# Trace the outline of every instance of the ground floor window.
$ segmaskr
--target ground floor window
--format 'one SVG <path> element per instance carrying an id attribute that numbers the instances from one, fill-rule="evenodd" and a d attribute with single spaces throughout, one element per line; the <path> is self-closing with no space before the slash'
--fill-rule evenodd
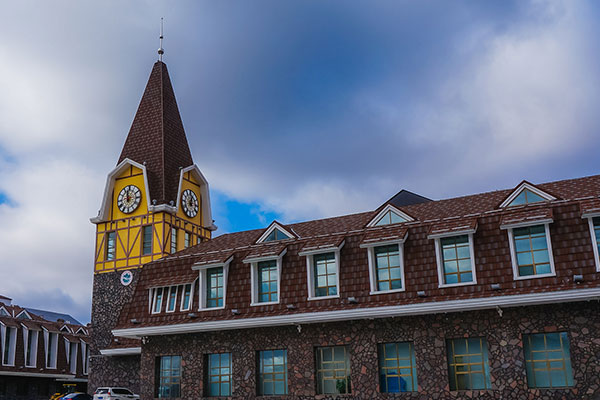
<path id="1" fill-rule="evenodd" d="M 231 396 L 231 383 L 232 379 L 231 362 L 231 353 L 221 353 L 217 354 L 208 354 L 208 375 L 207 396 Z"/>
<path id="2" fill-rule="evenodd" d="M 268 350 L 258 352 L 259 364 L 258 395 L 284 395 L 288 393 L 287 382 L 287 350 Z"/>
<path id="3" fill-rule="evenodd" d="M 316 349 L 317 375 L 317 394 L 342 394 L 351 392 L 350 371 L 350 362 L 346 346 L 337 346 L 335 347 L 320 347 Z"/>
<path id="4" fill-rule="evenodd" d="M 156 362 L 157 369 L 156 378 L 156 397 L 161 398 L 180 398 L 181 370 L 181 356 L 163 356 L 161 357 L 157 357 Z"/>
<path id="5" fill-rule="evenodd" d="M 527 376 L 528 386 L 532 388 L 568 387 L 573 385 L 573 377 L 570 358 L 569 341 L 567 334 L 563 332 L 561 333 L 544 333 L 523 335 L 523 339 Z"/>
<path id="6" fill-rule="evenodd" d="M 450 387 L 451 390 L 456 390 L 491 389 L 489 370 L 488 353 L 487 341 L 483 338 L 460 338 L 447 340 L 447 346 Z"/>
<path id="7" fill-rule="evenodd" d="M 387 343 L 378 345 L 379 361 L 380 388 L 381 392 L 388 393 L 392 393 L 414 391 L 418 388 L 417 384 L 416 363 L 413 343 L 408 342 L 402 343 Z"/>

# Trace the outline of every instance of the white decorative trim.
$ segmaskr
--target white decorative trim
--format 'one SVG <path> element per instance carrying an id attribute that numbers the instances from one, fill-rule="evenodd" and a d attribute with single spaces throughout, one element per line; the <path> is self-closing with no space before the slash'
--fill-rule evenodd
<path id="1" fill-rule="evenodd" d="M 141 347 L 129 347 L 131 348 L 126 348 L 106 349 L 102 349 L 100 350 L 100 354 L 104 356 L 118 356 L 133 355 L 137 355 L 141 354 Z"/>
<path id="2" fill-rule="evenodd" d="M 60 374 L 36 373 L 23 372 L 9 371 L 0 371 L 0 376 L 14 376 L 38 378 L 64 379 L 68 381 L 76 381 L 75 375 Z M 83 380 L 83 381 L 87 382 L 87 380 Z"/>
<path id="3" fill-rule="evenodd" d="M 438 287 L 441 288 L 463 286 L 477 284 L 474 250 L 473 232 L 462 231 L 452 235 L 444 236 L 434 236 L 437 268 L 438 272 Z M 441 239 L 456 236 L 462 236 L 467 234 L 468 238 L 471 267 L 471 271 L 473 280 L 470 282 L 464 282 L 449 284 L 445 283 L 444 265 L 443 256 L 443 250 L 441 244 Z"/>
<path id="4" fill-rule="evenodd" d="M 495 296 L 480 298 L 473 298 L 435 302 L 425 302 L 394 306 L 355 308 L 350 308 L 342 310 L 308 313 L 290 314 L 268 317 L 246 318 L 167 325 L 120 329 L 112 330 L 113 335 L 118 337 L 139 338 L 146 336 L 165 335 L 227 330 L 257 328 L 291 325 L 344 321 L 353 320 L 383 318 L 472 311 L 505 307 L 531 306 L 547 304 L 594 300 L 600 300 L 600 288 L 590 288 L 588 289 L 578 289 L 553 291 L 516 295 Z"/>
<path id="5" fill-rule="evenodd" d="M 33 319 L 29 313 L 25 310 L 21 310 L 23 311 L 19 312 L 15 318 L 15 319 L 19 319 L 22 314 L 24 314 L 26 315 L 28 320 L 33 320 Z"/>
<path id="6" fill-rule="evenodd" d="M 442 233 L 436 234 L 432 234 L 428 235 L 428 239 L 438 239 L 457 236 L 467 235 L 471 235 L 475 233 L 477 228 L 473 229 L 466 229 L 454 231 L 450 231 Z"/>
<path id="7" fill-rule="evenodd" d="M 192 172 L 195 178 L 199 181 L 202 210 L 202 220 L 206 229 L 213 231 L 217 229 L 213 222 L 212 217 L 209 186 L 208 182 L 196 164 L 194 164 L 185 168 L 181 169 L 176 202 L 175 213 L 178 212 L 179 208 L 181 205 L 182 185 L 185 173 Z"/>
<path id="8" fill-rule="evenodd" d="M 403 249 L 403 245 L 406 238 L 403 240 L 398 240 L 391 242 L 389 241 L 377 243 L 369 243 L 368 246 L 360 246 L 367 249 L 370 290 L 370 295 L 386 294 L 398 292 L 403 292 L 406 290 L 405 271 Z M 402 286 L 400 289 L 384 290 L 378 290 L 376 265 L 375 248 L 390 245 L 398 245 L 401 274 L 401 280 Z"/>
<path id="9" fill-rule="evenodd" d="M 6 308 L 4 306 L 0 305 L 0 318 L 2 316 L 6 316 L 8 317 L 12 315 L 6 310 Z M 2 312 L 3 310 L 5 314 L 2 314 L 1 310 Z"/>
<path id="10" fill-rule="evenodd" d="M 598 243 L 596 238 L 594 226 L 593 221 L 594 216 L 587 217 L 589 226 L 591 237 L 593 247 L 594 259 L 595 259 L 596 271 L 600 272 L 600 255 L 598 249 Z"/>
<path id="11" fill-rule="evenodd" d="M 76 334 L 79 334 L 81 331 L 84 335 L 88 335 L 88 333 L 83 327 L 79 327 L 77 331 L 76 330 Z"/>
<path id="12" fill-rule="evenodd" d="M 68 333 L 72 334 L 73 332 L 71 328 L 65 324 L 65 325 L 62 326 L 59 330 L 62 332 L 64 332 L 63 329 L 66 328 Z"/>
<path id="13" fill-rule="evenodd" d="M 370 243 L 364 243 L 364 242 L 359 245 L 360 248 L 365 248 L 376 247 L 394 244 L 401 243 L 403 244 L 407 239 L 408 237 L 408 232 L 407 232 L 404 238 L 400 239 L 396 238 L 397 239 L 389 239 L 389 240 L 385 238 L 379 239 L 375 239 L 368 242 Z"/>
<path id="14" fill-rule="evenodd" d="M 230 256 L 224 263 L 207 264 L 198 266 L 193 266 L 192 269 L 199 271 L 199 304 L 198 311 L 204 311 L 224 309 L 226 306 L 228 279 L 228 272 L 229 266 L 234 256 Z M 222 268 L 223 274 L 223 306 L 219 307 L 212 307 L 210 308 L 206 307 L 207 287 L 207 270 L 212 268 Z"/>
<path id="15" fill-rule="evenodd" d="M 505 230 L 511 230 L 515 228 L 525 227 L 532 226 L 547 224 L 553 223 L 554 222 L 552 218 L 543 218 L 545 219 L 534 220 L 530 220 L 521 222 L 505 224 L 500 226 L 500 229 Z"/>
<path id="16" fill-rule="evenodd" d="M 145 188 L 145 194 L 148 210 L 151 210 L 151 202 L 149 194 L 149 188 L 146 168 L 145 166 L 127 158 L 120 163 L 108 174 L 101 205 L 98 216 L 89 219 L 92 223 L 97 224 L 106 221 L 108 218 L 108 212 L 111 195 L 113 191 L 116 177 L 125 171 L 128 166 L 133 166 L 142 170 Z"/>
<path id="17" fill-rule="evenodd" d="M 322 249 L 318 252 L 306 252 L 307 270 L 307 277 L 308 295 L 307 300 L 322 300 L 326 299 L 339 298 L 341 290 L 340 285 L 340 252 L 346 241 L 342 241 L 339 246 L 324 250 Z M 314 266 L 314 255 L 323 254 L 325 253 L 334 253 L 336 268 L 336 283 L 337 293 L 336 295 L 320 296 L 316 296 L 315 293 Z"/>
<path id="18" fill-rule="evenodd" d="M 307 256 L 332 252 L 338 251 L 342 248 L 346 241 L 342 241 L 339 246 L 334 246 L 326 247 L 304 251 L 301 251 L 297 254 L 300 256 Z"/>
<path id="19" fill-rule="evenodd" d="M 383 217 L 388 211 L 391 211 L 398 215 L 406 220 L 405 222 L 409 222 L 414 221 L 414 219 L 391 204 L 387 204 L 367 225 L 367 227 L 373 227 L 377 225 L 377 224 Z"/>
<path id="20" fill-rule="evenodd" d="M 522 182 L 511 194 L 509 197 L 500 204 L 499 208 L 504 208 L 508 206 L 523 190 L 527 189 L 548 201 L 556 200 L 555 197 L 537 188 L 527 182 Z"/>
<path id="21" fill-rule="evenodd" d="M 546 274 L 542 274 L 523 276 L 519 276 L 519 269 L 517 259 L 515 246 L 514 241 L 513 228 L 508 228 L 507 230 L 509 241 L 509 245 L 511 257 L 511 261 L 513 270 L 513 278 L 516 280 L 521 280 L 532 279 L 556 276 L 551 240 L 549 228 L 549 223 L 541 223 L 525 225 L 526 226 L 544 225 L 546 238 L 548 249 L 549 262 L 551 269 L 551 273 Z M 516 228 L 521 226 L 515 226 Z"/>
<path id="22" fill-rule="evenodd" d="M 583 219 L 591 218 L 600 217 L 600 211 L 590 211 L 592 212 L 583 213 L 582 216 Z"/>
<path id="23" fill-rule="evenodd" d="M 248 264 L 249 263 L 251 267 L 250 275 L 251 277 L 251 306 L 258 306 L 279 304 L 281 300 L 281 286 L 282 264 L 282 260 L 288 249 L 284 249 L 278 256 L 263 257 L 245 260 L 243 262 Z M 277 274 L 277 301 L 263 302 L 258 301 L 258 290 L 259 292 L 258 283 L 259 280 L 258 275 L 258 263 L 266 261 L 271 261 L 276 260 Z"/>
<path id="24" fill-rule="evenodd" d="M 257 244 L 262 243 L 263 243 L 268 236 L 276 229 L 278 229 L 279 230 L 290 238 L 296 238 L 296 235 L 295 235 L 284 228 L 276 221 L 273 221 L 269 227 L 267 229 L 256 242 Z"/>

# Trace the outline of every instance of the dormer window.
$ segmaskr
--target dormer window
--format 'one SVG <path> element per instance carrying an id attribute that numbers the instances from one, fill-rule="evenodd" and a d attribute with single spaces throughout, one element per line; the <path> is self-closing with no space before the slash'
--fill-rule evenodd
<path id="1" fill-rule="evenodd" d="M 327 248 L 321 248 L 313 250 L 305 250 L 298 253 L 307 257 L 307 263 L 308 293 L 308 300 L 315 300 L 340 297 L 340 251 L 344 244 L 343 240 L 338 246 L 334 246 Z"/>
<path id="2" fill-rule="evenodd" d="M 4 307 L 0 307 L 0 316 L 10 316 L 10 314 L 8 313 Z"/>
<path id="3" fill-rule="evenodd" d="M 407 222 L 415 220 L 407 214 L 390 204 L 388 204 L 375 216 L 367 226 L 368 227 L 383 226 Z"/>
<path id="4" fill-rule="evenodd" d="M 510 207 L 530 204 L 554 200 L 557 198 L 539 189 L 533 185 L 527 182 L 522 182 L 512 193 L 512 194 L 505 199 L 500 206 L 500 208 Z"/>
<path id="5" fill-rule="evenodd" d="M 281 279 L 282 259 L 286 252 L 285 246 L 279 245 L 271 245 L 264 249 L 261 247 L 255 249 L 255 253 L 250 253 L 243 263 L 251 265 L 251 305 L 255 306 L 271 304 L 278 304 L 280 300 L 280 285 Z M 262 253 L 263 250 L 270 253 Z"/>
<path id="6" fill-rule="evenodd" d="M 162 309 L 163 297 L 163 289 L 161 286 L 160 288 L 156 288 L 154 289 L 154 293 L 152 307 L 152 312 L 153 314 L 160 313 Z"/>
<path id="7" fill-rule="evenodd" d="M 26 312 L 28 311 L 23 310 L 18 314 L 16 318 L 19 319 L 32 320 L 31 316 Z"/>
<path id="8" fill-rule="evenodd" d="M 226 307 L 227 289 L 227 282 L 229 266 L 234 257 L 231 256 L 223 262 L 212 262 L 204 264 L 193 265 L 192 270 L 199 270 L 199 311 L 214 309 L 222 309 Z"/>
<path id="9" fill-rule="evenodd" d="M 294 238 L 296 236 L 287 229 L 276 221 L 274 221 L 265 231 L 257 241 L 256 244 L 282 240 Z"/>
<path id="10" fill-rule="evenodd" d="M 14 366 L 15 362 L 17 328 L 5 325 L 0 322 L 0 331 L 1 335 L 0 339 L 0 344 L 2 348 L 1 354 L 2 364 L 4 366 Z"/>
<path id="11" fill-rule="evenodd" d="M 23 330 L 23 337 L 25 345 L 24 350 L 25 366 L 30 368 L 36 367 L 37 354 L 38 342 L 38 331 L 24 327 Z"/>
<path id="12" fill-rule="evenodd" d="M 51 332 L 45 329 L 44 330 L 44 338 L 46 361 L 46 368 L 51 369 L 56 369 L 57 365 L 58 343 L 58 332 Z"/>

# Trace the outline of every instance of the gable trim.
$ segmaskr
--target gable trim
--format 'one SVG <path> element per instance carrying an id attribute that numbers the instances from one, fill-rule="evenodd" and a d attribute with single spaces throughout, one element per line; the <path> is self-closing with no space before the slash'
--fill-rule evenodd
<path id="1" fill-rule="evenodd" d="M 202 220 L 205 228 L 211 231 L 217 230 L 217 226 L 213 222 L 212 216 L 209 185 L 207 180 L 195 163 L 194 164 L 185 168 L 181 169 L 177 196 L 175 210 L 176 213 L 181 206 L 182 185 L 185 173 L 192 172 L 195 177 L 200 183 L 200 191 L 202 210 L 201 208 L 202 216 Z"/>
<path id="2" fill-rule="evenodd" d="M 409 215 L 403 212 L 394 206 L 390 204 L 388 204 L 367 224 L 367 227 L 374 227 L 383 217 L 388 211 L 391 211 L 403 218 L 408 222 L 414 221 L 414 218 L 413 218 Z"/>
<path id="3" fill-rule="evenodd" d="M 511 202 L 524 190 L 526 189 L 536 194 L 541 197 L 547 201 L 552 201 L 557 199 L 553 196 L 545 192 L 526 181 L 524 181 L 516 187 L 513 191 L 499 206 L 499 208 L 504 208 L 508 207 Z"/>
<path id="4" fill-rule="evenodd" d="M 273 221 L 269 227 L 267 229 L 260 237 L 256 242 L 256 244 L 263 243 L 264 243 L 265 239 L 276 229 L 280 230 L 281 232 L 285 234 L 291 239 L 293 239 L 297 237 L 297 236 L 286 229 L 280 224 L 276 221 Z"/>

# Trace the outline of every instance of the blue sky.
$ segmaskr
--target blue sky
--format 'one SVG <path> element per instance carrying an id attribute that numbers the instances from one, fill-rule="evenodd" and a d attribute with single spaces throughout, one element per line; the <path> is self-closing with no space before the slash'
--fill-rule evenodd
<path id="1" fill-rule="evenodd" d="M 97 213 L 106 175 L 115 165 L 157 53 L 159 17 L 165 16 L 165 56 L 194 158 L 210 184 L 214 217 L 220 233 L 267 226 L 274 219 L 289 222 L 340 215 L 373 209 L 402 188 L 436 199 L 516 186 L 523 179 L 540 182 L 598 174 L 600 79 L 600 4 L 592 1 L 543 0 L 519 1 L 353 1 L 260 0 L 249 2 L 184 0 L 170 3 L 146 0 L 90 2 L 24 0 L 2 4 L 0 99 L 0 276 L 11 276 L 0 283 L 0 291 L 22 305 L 71 313 L 83 322 L 89 320 L 94 229 L 88 218 Z"/>

